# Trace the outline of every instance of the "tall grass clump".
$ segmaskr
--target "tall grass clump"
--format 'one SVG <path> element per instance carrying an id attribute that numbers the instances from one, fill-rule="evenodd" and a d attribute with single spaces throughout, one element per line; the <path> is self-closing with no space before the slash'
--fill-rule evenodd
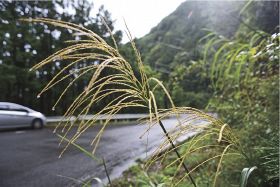
<path id="1" fill-rule="evenodd" d="M 241 157 L 243 160 L 248 158 L 241 144 L 234 134 L 229 124 L 225 123 L 218 119 L 197 109 L 189 107 L 176 107 L 168 91 L 160 80 L 153 77 L 148 77 L 144 70 L 144 66 L 141 60 L 141 57 L 129 32 L 127 33 L 136 58 L 136 68 L 131 67 L 132 62 L 128 62 L 119 52 L 117 44 L 114 39 L 112 32 L 108 27 L 114 45 L 110 46 L 105 40 L 90 30 L 78 25 L 56 20 L 40 18 L 41 19 L 24 20 L 28 21 L 48 24 L 65 29 L 73 30 L 75 35 L 79 35 L 81 39 L 66 41 L 68 46 L 54 53 L 31 68 L 31 70 L 36 70 L 42 67 L 57 61 L 64 61 L 68 64 L 59 71 L 38 95 L 38 98 L 42 94 L 55 86 L 59 86 L 61 82 L 69 82 L 63 90 L 56 103 L 54 104 L 53 109 L 63 100 L 67 92 L 71 91 L 71 87 L 82 77 L 89 76 L 87 86 L 82 90 L 68 107 L 64 114 L 65 118 L 69 118 L 73 115 L 77 115 L 77 119 L 81 118 L 85 115 L 92 114 L 90 120 L 75 121 L 74 123 L 59 124 L 56 128 L 54 132 L 62 134 L 61 140 L 68 140 L 60 155 L 61 156 L 69 146 L 77 141 L 81 135 L 91 128 L 95 126 L 99 115 L 106 114 L 108 117 L 102 125 L 96 136 L 91 140 L 92 150 L 92 154 L 94 154 L 104 131 L 109 124 L 112 117 L 123 110 L 129 108 L 135 108 L 144 110 L 149 113 L 149 119 L 145 122 L 147 129 L 142 136 L 146 135 L 153 126 L 160 125 L 164 132 L 165 136 L 163 142 L 154 153 L 150 160 L 145 164 L 147 170 L 154 162 L 162 162 L 167 155 L 176 153 L 177 158 L 165 167 L 175 167 L 171 185 L 176 186 L 182 184 L 189 176 L 191 185 L 196 186 L 196 179 L 191 177 L 191 173 L 209 163 L 214 171 L 212 178 L 213 186 L 218 186 L 219 177 L 221 173 L 224 158 L 233 156 Z M 209 153 L 210 149 L 215 150 L 194 165 L 187 167 L 188 160 L 195 156 L 197 152 L 204 152 Z M 160 108 L 156 93 L 159 90 L 164 93 L 169 100 L 170 108 Z M 174 122 L 172 130 L 167 132 L 161 120 L 172 116 L 176 118 L 177 122 Z M 178 139 L 187 137 L 191 132 L 193 135 L 189 141 L 179 144 L 174 144 Z M 100 103 L 104 104 L 104 107 L 93 114 L 92 110 Z M 85 66 L 79 65 L 86 61 L 96 63 L 89 63 Z M 73 124 L 78 124 L 78 128 L 73 128 Z M 75 134 L 69 133 L 71 129 L 75 131 Z"/>
<path id="2" fill-rule="evenodd" d="M 210 75 L 215 93 L 208 106 L 213 110 L 219 113 L 222 119 L 234 125 L 232 128 L 239 133 L 238 139 L 246 151 L 247 159 L 248 162 L 239 161 L 239 166 L 245 167 L 242 172 L 243 186 L 248 182 L 245 176 L 249 177 L 251 173 L 255 173 L 258 179 L 251 183 L 262 186 L 279 186 L 279 51 L 280 33 L 269 34 L 259 30 L 248 32 L 244 37 L 240 36 L 233 39 L 228 39 L 215 33 L 211 32 L 201 40 L 207 40 L 206 45 L 206 50 L 204 56 L 205 61 L 211 61 Z M 235 164 L 234 168 L 239 168 Z"/>

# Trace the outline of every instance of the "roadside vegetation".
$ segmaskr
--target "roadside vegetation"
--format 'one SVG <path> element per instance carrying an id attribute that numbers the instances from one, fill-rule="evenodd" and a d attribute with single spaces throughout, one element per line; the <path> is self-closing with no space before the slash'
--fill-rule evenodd
<path id="1" fill-rule="evenodd" d="M 190 168 L 195 171 L 192 173 L 198 186 L 279 186 L 279 40 L 280 36 L 278 23 L 275 23 L 275 27 L 267 32 L 251 28 L 250 24 L 254 24 L 254 28 L 260 27 L 261 23 L 256 24 L 250 13 L 255 5 L 249 3 L 241 10 L 247 17 L 246 21 L 250 21 L 249 25 L 241 24 L 234 37 L 230 38 L 221 35 L 215 32 L 208 31 L 199 41 L 204 45 L 202 58 L 194 62 L 188 68 L 202 67 L 200 73 L 205 75 L 210 81 L 213 92 L 206 109 L 219 113 L 219 118 L 226 122 L 220 132 L 230 127 L 239 142 L 240 150 L 240 155 L 236 155 L 224 154 L 212 160 L 218 149 L 210 146 L 190 154 L 186 160 Z M 177 167 L 171 164 L 177 161 L 174 154 L 166 155 L 163 151 L 164 159 L 153 163 L 151 167 L 145 168 L 146 163 L 150 163 L 150 159 L 134 166 L 124 173 L 123 177 L 115 181 L 113 186 L 171 186 L 175 185 L 182 186 L 193 186 L 188 178 L 186 178 L 178 184 L 178 182 L 184 175 L 184 171 L 178 172 Z M 208 136 L 206 131 L 198 135 L 201 141 L 194 147 L 190 146 L 192 138 L 180 147 L 180 152 L 192 152 L 191 150 L 206 144 L 211 145 L 220 139 Z M 224 142 L 220 142 L 220 147 L 226 147 L 223 153 L 227 152 L 231 152 L 232 147 L 228 140 L 223 138 Z M 196 168 L 201 163 L 200 167 Z"/>
<path id="2" fill-rule="evenodd" d="M 213 156 L 217 154 L 217 149 L 212 147 L 206 147 L 189 155 L 186 161 L 191 169 L 195 169 L 192 174 L 198 186 L 279 186 L 279 40 L 280 36 L 278 23 L 275 23 L 274 27 L 266 28 L 266 32 L 257 28 L 264 28 L 265 23 L 259 23 L 251 17 L 253 9 L 257 5 L 253 3 L 248 3 L 241 11 L 249 25 L 242 23 L 234 36 L 230 38 L 221 35 L 216 32 L 210 31 L 198 41 L 204 45 L 201 58 L 189 65 L 186 70 L 201 67 L 199 74 L 207 77 L 210 81 L 211 89 L 213 93 L 206 108 L 207 110 L 219 113 L 219 118 L 226 122 L 224 128 L 231 127 L 234 134 L 238 140 L 242 156 L 238 155 L 226 155 L 213 159 Z M 180 186 L 193 186 L 187 177 L 180 184 L 176 183 L 184 176 L 184 171 L 177 172 L 177 167 L 171 164 L 177 161 L 174 153 L 168 155 L 160 153 L 164 155 L 163 160 L 158 160 L 149 167 L 145 167 L 147 163 L 151 163 L 149 159 L 134 166 L 124 173 L 123 177 L 113 182 L 113 186 L 170 186 L 178 184 Z M 205 132 L 198 135 L 202 140 L 195 146 L 210 145 L 220 140 L 218 138 L 204 137 L 208 134 Z M 197 149 L 189 145 L 194 140 L 191 139 L 179 147 L 181 153 L 191 148 Z M 230 145 L 227 139 L 219 145 L 226 147 Z M 199 169 L 195 167 L 203 162 Z M 226 150 L 230 152 L 231 147 Z"/>
<path id="3" fill-rule="evenodd" d="M 146 137 L 153 126 L 160 125 L 165 135 L 162 143 L 150 158 L 143 161 L 139 160 L 137 164 L 124 173 L 123 177 L 112 182 L 111 186 L 226 186 L 264 186 L 273 187 L 279 185 L 279 46 L 280 36 L 278 22 L 268 19 L 266 23 L 261 24 L 255 20 L 254 13 L 263 6 L 262 2 L 253 2 L 249 1 L 239 12 L 240 23 L 231 35 L 225 36 L 214 30 L 204 30 L 196 36 L 198 48 L 186 54 L 181 52 L 163 49 L 159 45 L 151 50 L 147 56 L 141 57 L 138 47 L 140 44 L 140 51 L 147 40 L 134 41 L 128 29 L 127 34 L 131 42 L 123 46 L 119 42 L 120 33 L 112 31 L 111 22 L 106 16 L 99 15 L 94 23 L 98 26 L 88 29 L 77 20 L 73 21 L 78 24 L 71 23 L 71 15 L 66 21 L 44 18 L 31 18 L 21 19 L 25 24 L 46 26 L 69 32 L 74 38 L 60 38 L 57 42 L 63 42 L 60 49 L 45 59 L 34 65 L 30 70 L 41 77 L 45 76 L 45 72 L 52 72 L 44 81 L 48 82 L 37 96 L 42 102 L 53 95 L 43 96 L 49 91 L 55 94 L 48 106 L 54 110 L 64 111 L 65 117 L 94 114 L 91 120 L 69 123 L 60 123 L 55 131 L 66 145 L 61 152 L 60 157 L 69 146 L 74 145 L 94 159 L 94 154 L 104 131 L 110 123 L 110 117 L 103 123 L 98 134 L 91 141 L 92 149 L 90 153 L 75 143 L 84 132 L 96 125 L 98 115 L 105 114 L 111 116 L 115 114 L 129 111 L 149 113 L 149 119 L 143 122 L 148 126 L 142 137 Z M 172 131 L 166 132 L 162 120 L 174 115 L 177 119 Z M 172 61 L 172 69 L 168 73 L 170 77 L 165 76 L 167 72 L 157 71 L 156 66 L 161 65 L 167 66 L 167 58 Z M 175 146 L 174 141 L 190 132 L 197 132 L 189 140 Z M 3 73 L 7 67 L 14 71 L 18 65 L 10 62 L 0 66 Z M 76 132 L 73 136 L 67 133 L 77 124 Z M 209 111 L 217 113 L 219 117 L 215 118 L 204 111 Z M 180 49 L 185 47 L 192 48 L 186 40 Z M 270 6 L 279 10 L 279 3 L 270 4 Z M 163 43 L 169 47 L 178 48 L 175 44 Z M 172 60 L 169 56 L 178 56 Z M 28 69 L 24 66 L 24 73 Z M 196 7 L 192 1 L 192 7 Z"/>
<path id="4" fill-rule="evenodd" d="M 240 148 L 240 154 L 226 155 L 213 159 L 213 155 L 217 155 L 217 149 L 210 146 L 190 154 L 186 161 L 191 168 L 194 169 L 193 176 L 196 180 L 197 186 L 279 186 L 279 43 L 280 33 L 271 34 L 260 31 L 254 31 L 230 40 L 222 36 L 219 36 L 212 32 L 202 39 L 206 44 L 205 58 L 200 61 L 200 63 L 206 63 L 210 61 L 212 65 L 209 71 L 209 75 L 215 93 L 208 104 L 208 108 L 218 113 L 220 118 L 227 123 L 221 128 L 220 134 L 225 129 L 231 127 L 238 140 Z M 163 160 L 153 163 L 152 166 L 145 170 L 145 164 L 150 162 L 149 160 L 139 164 L 126 171 L 121 179 L 114 181 L 114 186 L 171 186 L 177 183 L 184 173 L 182 170 L 176 174 L 177 170 L 176 166 L 169 164 L 177 161 L 174 153 L 166 156 Z M 198 135 L 201 141 L 194 148 L 201 147 L 206 144 L 214 144 L 220 138 L 208 137 L 206 131 Z M 191 152 L 190 144 L 194 141 L 192 138 L 180 147 L 180 152 L 186 151 Z M 222 147 L 229 148 L 230 142 L 223 137 L 224 141 L 219 144 Z M 177 186 L 193 186 L 187 178 Z M 197 168 L 195 167 L 203 162 L 208 162 Z M 217 176 L 219 178 L 216 183 Z"/>

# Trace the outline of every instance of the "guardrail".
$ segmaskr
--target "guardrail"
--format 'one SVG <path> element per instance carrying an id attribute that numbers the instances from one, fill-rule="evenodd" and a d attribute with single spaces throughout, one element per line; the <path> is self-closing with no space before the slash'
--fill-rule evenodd
<path id="1" fill-rule="evenodd" d="M 100 121 L 105 120 L 109 118 L 111 118 L 111 120 L 119 121 L 120 120 L 137 120 L 142 118 L 146 118 L 149 117 L 149 114 L 116 114 L 112 116 L 110 115 L 97 115 L 99 116 L 91 115 L 83 115 L 78 117 L 74 116 L 64 118 L 66 117 L 62 116 L 51 116 L 47 117 L 47 122 L 51 123 L 60 122 L 64 122 L 68 121 L 73 122 L 76 120 L 80 121 L 83 120 L 90 120 L 94 118 L 95 119 Z"/>
<path id="2" fill-rule="evenodd" d="M 75 121 L 76 119 L 76 117 L 74 116 L 69 117 L 65 118 L 64 116 L 48 116 L 46 120 L 48 123 L 57 122 L 62 122 L 71 121 Z"/>
<path id="3" fill-rule="evenodd" d="M 93 118 L 101 122 L 106 119 L 111 118 L 112 121 L 131 120 L 135 120 L 147 118 L 149 117 L 149 114 L 116 114 L 112 116 L 103 114 L 104 115 L 97 115 L 99 116 L 91 115 L 82 115 L 77 117 L 75 116 L 66 117 L 66 118 L 63 116 L 51 116 L 47 117 L 47 122 L 50 123 L 61 122 L 65 122 L 69 121 L 71 122 L 85 120 L 92 120 Z M 217 118 L 217 114 L 215 113 L 208 113 L 208 114 L 213 116 Z M 185 115 L 187 114 L 182 114 L 180 115 L 181 117 Z M 173 117 L 175 117 L 174 115 Z"/>

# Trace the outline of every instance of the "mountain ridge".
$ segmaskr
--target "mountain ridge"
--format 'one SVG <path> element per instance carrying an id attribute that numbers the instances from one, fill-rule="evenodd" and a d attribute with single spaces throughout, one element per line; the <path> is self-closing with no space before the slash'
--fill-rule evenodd
<path id="1" fill-rule="evenodd" d="M 157 65 L 166 65 L 183 56 L 185 56 L 184 61 L 197 58 L 199 47 L 197 48 L 198 40 L 205 35 L 204 28 L 208 28 L 220 33 L 220 34 L 231 37 L 235 32 L 239 25 L 239 21 L 235 19 L 228 20 L 235 14 L 237 14 L 244 2 L 232 2 L 228 1 L 224 2 L 211 2 L 207 1 L 203 2 L 199 1 L 185 1 L 173 12 L 166 17 L 157 25 L 151 29 L 150 33 L 139 39 L 137 39 L 137 43 L 145 64 L 149 64 L 152 68 L 156 68 Z M 216 24 L 222 24 L 226 26 L 218 28 Z M 221 11 L 216 12 L 217 9 Z"/>

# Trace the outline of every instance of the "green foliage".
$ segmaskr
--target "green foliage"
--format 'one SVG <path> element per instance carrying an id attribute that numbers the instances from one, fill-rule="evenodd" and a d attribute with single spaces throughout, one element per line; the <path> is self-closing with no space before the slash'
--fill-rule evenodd
<path id="1" fill-rule="evenodd" d="M 113 22 L 108 11 L 106 11 L 102 6 L 95 17 L 90 16 L 90 12 L 93 6 L 87 0 L 77 1 L 72 0 L 70 1 L 32 1 L 28 2 L 22 1 L 0 1 L 1 18 L 0 31 L 0 43 L 3 44 L 0 50 L 0 79 L 1 83 L 0 88 L 0 100 L 14 102 L 25 105 L 49 115 L 62 115 L 65 107 L 71 101 L 78 91 L 85 88 L 85 84 L 88 80 L 87 76 L 77 84 L 64 100 L 62 104 L 55 111 L 49 110 L 61 93 L 61 87 L 67 86 L 67 84 L 60 85 L 62 86 L 51 90 L 37 99 L 34 99 L 43 87 L 42 82 L 50 81 L 57 72 L 68 64 L 58 61 L 52 65 L 48 65 L 41 69 L 34 72 L 29 72 L 30 67 L 43 58 L 66 46 L 64 42 L 72 37 L 73 32 L 69 30 L 60 31 L 52 26 L 41 23 L 23 23 L 18 19 L 23 18 L 35 18 L 50 17 L 54 19 L 68 21 L 82 25 L 84 25 L 93 30 L 108 41 L 109 43 L 113 42 L 109 35 L 107 28 L 102 23 L 101 17 L 106 18 L 108 27 L 113 30 Z M 121 36 L 120 30 L 113 33 L 117 42 L 120 42 Z M 60 12 L 70 8 L 76 12 L 75 16 L 66 11 L 62 13 Z M 85 66 L 87 63 L 81 63 L 80 66 Z M 75 39 L 79 39 L 80 36 L 75 36 Z"/>
<path id="2" fill-rule="evenodd" d="M 275 1 L 256 1 L 248 0 L 247 5 L 243 7 L 239 14 L 239 18 L 238 19 L 244 23 L 241 25 L 237 34 L 244 34 L 253 30 L 258 31 L 256 30 L 261 30 L 266 32 L 272 34 L 278 30 L 276 26 L 279 24 L 279 2 Z"/>
<path id="3" fill-rule="evenodd" d="M 177 65 L 174 69 L 170 76 L 169 81 L 169 85 L 170 91 L 174 99 L 174 102 L 179 106 L 189 106 L 199 108 L 205 108 L 208 102 L 208 101 L 212 94 L 212 90 L 210 87 L 210 79 L 205 70 L 204 63 L 201 61 L 191 61 L 190 65 Z"/>
<path id="4" fill-rule="evenodd" d="M 145 36 L 137 40 L 136 43 L 142 55 L 144 64 L 148 64 L 154 70 L 160 73 L 160 78 L 165 84 L 170 91 L 170 93 L 175 100 L 173 101 L 179 106 L 188 106 L 202 109 L 207 105 L 208 101 L 212 94 L 212 90 L 209 86 L 210 82 L 208 75 L 205 75 L 204 64 L 201 63 L 193 64 L 194 61 L 199 61 L 200 57 L 202 54 L 202 45 L 198 42 L 200 38 L 204 36 L 206 31 L 202 29 L 206 27 L 211 28 L 227 36 L 232 36 L 238 27 L 239 23 L 237 19 L 232 19 L 232 14 L 238 14 L 239 8 L 244 2 L 212 2 L 208 1 L 203 3 L 192 1 L 188 1 L 183 3 L 171 14 L 165 18 Z M 215 9 L 219 9 L 220 11 L 215 11 Z"/>
<path id="5" fill-rule="evenodd" d="M 279 37 L 279 33 L 269 33 L 254 29 L 254 27 L 260 27 L 268 29 L 266 31 L 271 32 L 278 23 L 277 18 L 274 13 L 270 14 L 271 10 L 279 11 L 279 7 L 272 6 L 277 2 L 252 2 L 253 7 L 248 6 L 242 11 L 242 15 L 238 18 L 241 22 L 240 27 L 233 39 L 221 35 L 217 32 L 210 32 L 200 40 L 204 43 L 203 59 L 197 61 L 200 63 L 188 64 L 185 66 L 180 63 L 173 65 L 174 69 L 171 74 L 172 79 L 169 87 L 174 98 L 176 105 L 185 101 L 179 99 L 183 97 L 187 98 L 184 87 L 180 82 L 191 80 L 184 78 L 188 73 L 192 77 L 198 74 L 197 78 L 192 80 L 195 84 L 197 79 L 199 81 L 204 77 L 210 81 L 214 93 L 207 108 L 218 113 L 221 118 L 233 127 L 232 132 L 237 136 L 239 151 L 231 150 L 231 145 L 226 141 L 216 145 L 215 140 L 223 140 L 223 129 L 227 129 L 227 123 L 222 126 L 218 137 L 212 136 L 206 138 L 207 132 L 181 145 L 180 153 L 188 157 L 187 161 L 190 167 L 196 171 L 192 173 L 198 186 L 241 186 L 279 186 Z M 166 181 L 167 186 L 176 184 L 181 178 L 183 174 L 177 171 L 175 165 L 171 164 L 178 161 L 175 157 L 164 152 L 160 158 L 163 158 L 159 162 L 163 168 L 149 170 L 150 175 L 158 174 L 172 177 L 171 184 Z M 257 22 L 255 14 L 259 11 L 263 11 L 264 19 L 271 16 L 274 19 L 268 19 L 265 21 Z M 179 53 L 176 57 L 176 61 L 188 61 L 189 53 Z M 189 186 L 188 182 L 183 180 L 181 184 L 177 185 Z M 201 149 L 201 150 L 193 152 L 188 149 Z M 151 167 L 153 168 L 158 165 L 154 161 Z M 218 153 L 222 153 L 218 158 L 214 156 Z M 195 167 L 201 163 L 204 163 L 198 168 Z M 192 82 L 188 82 L 187 86 L 192 85 Z M 267 5 L 266 9 L 259 9 Z M 198 140 L 202 140 L 197 143 L 193 143 Z M 205 75 L 199 73 L 204 71 Z M 201 63 L 202 70 L 199 68 Z M 148 34 L 147 38 L 152 36 Z M 212 144 L 217 146 L 212 147 Z M 257 167 L 258 169 L 252 172 Z"/>
<path id="6" fill-rule="evenodd" d="M 127 180 L 115 180 L 112 182 L 112 186 L 118 187 L 129 186 L 133 187 L 136 186 L 155 187 L 158 186 L 165 187 L 169 185 L 170 185 L 171 179 L 170 181 L 170 177 L 167 176 L 162 174 L 155 174 L 157 173 L 152 174 L 148 174 L 143 167 L 143 165 L 142 163 L 138 163 L 138 165 L 133 166 L 128 170 L 123 173 Z"/>
<path id="7" fill-rule="evenodd" d="M 278 83 L 279 79 L 279 32 L 272 35 L 259 31 L 257 32 L 248 33 L 246 38 L 238 38 L 234 40 L 221 40 L 220 36 L 210 35 L 217 38 L 214 40 L 209 39 L 209 42 L 212 42 L 210 50 L 216 51 L 214 55 L 208 54 L 212 60 L 211 77 L 215 91 L 215 95 L 210 102 L 209 107 L 218 112 L 224 120 L 232 124 L 239 132 L 239 139 L 247 156 L 249 166 L 256 165 L 262 173 L 258 176 L 263 180 L 251 182 L 260 185 L 260 183 L 266 183 L 266 185 L 274 185 L 278 183 L 276 178 L 279 174 L 279 154 L 275 150 L 279 148 L 278 143 L 274 140 L 279 139 L 279 115 L 279 87 Z"/>

